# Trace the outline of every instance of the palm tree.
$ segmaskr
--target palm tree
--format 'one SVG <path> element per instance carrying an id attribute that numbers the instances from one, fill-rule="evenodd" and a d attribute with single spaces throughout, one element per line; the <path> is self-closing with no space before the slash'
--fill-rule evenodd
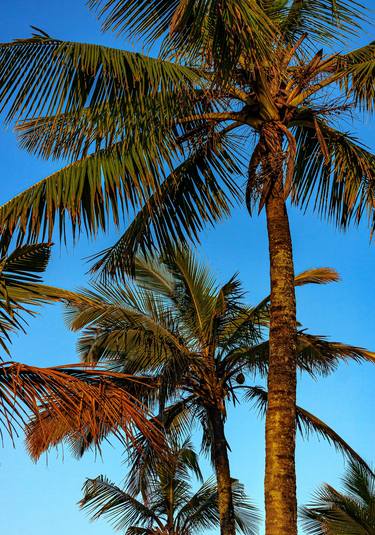
<path id="1" fill-rule="evenodd" d="M 266 376 L 269 365 L 269 342 L 263 338 L 269 325 L 269 295 L 254 308 L 243 303 L 244 293 L 238 280 L 235 276 L 221 287 L 208 268 L 199 262 L 190 251 L 177 252 L 172 260 L 170 256 L 152 261 L 138 258 L 135 265 L 135 282 L 97 284 L 70 300 L 67 310 L 67 319 L 72 329 L 82 331 L 78 347 L 83 362 L 105 362 L 109 368 L 149 382 L 154 388 L 147 403 L 149 407 L 156 406 L 158 418 L 168 433 L 183 433 L 198 421 L 203 432 L 202 447 L 211 457 L 216 474 L 221 533 L 235 531 L 233 496 L 225 426 L 228 402 L 236 402 L 239 393 L 243 391 L 263 409 L 267 406 L 267 391 L 245 384 L 245 375 L 257 373 Z M 327 341 L 321 337 L 310 335 L 302 331 L 298 335 L 298 368 L 313 375 L 331 373 L 341 359 L 368 360 L 374 362 L 374 354 L 360 348 Z M 307 431 L 315 430 L 348 455 L 362 461 L 344 440 L 318 418 L 297 406 L 298 427 Z M 295 286 L 311 283 L 322 284 L 337 280 L 337 273 L 327 267 L 304 272 L 295 278 Z M 135 468 L 153 456 L 153 449 L 141 438 Z M 29 448 L 32 452 L 34 442 L 39 436 L 38 426 L 34 426 L 28 435 Z M 50 419 L 52 436 L 55 432 L 56 419 Z M 69 433 L 58 437 L 74 443 Z M 84 451 L 86 445 L 78 444 L 78 452 Z M 48 425 L 44 422 L 44 434 Z"/>
<path id="2" fill-rule="evenodd" d="M 71 163 L 6 203 L 0 210 L 4 247 L 12 235 L 32 242 L 45 233 L 51 237 L 56 220 L 64 238 L 68 221 L 75 233 L 84 230 L 92 235 L 107 226 L 109 216 L 118 224 L 121 211 L 140 210 L 123 237 L 101 257 L 96 267 L 108 275 L 132 268 L 136 251 L 153 252 L 156 247 L 168 249 L 178 241 L 196 240 L 204 223 L 213 223 L 229 213 L 235 200 L 245 198 L 250 213 L 254 204 L 266 210 L 270 260 L 271 299 L 270 322 L 269 400 L 266 424 L 266 471 L 265 490 L 267 535 L 296 535 L 296 488 L 294 460 L 296 424 L 296 351 L 297 335 L 292 244 L 286 207 L 287 198 L 304 209 L 311 202 L 315 209 L 344 228 L 368 214 L 372 231 L 374 226 L 374 157 L 349 133 L 342 131 L 340 120 L 352 109 L 374 109 L 374 43 L 342 53 L 344 42 L 360 29 L 367 14 L 352 0 L 269 0 L 187 1 L 137 0 L 91 0 L 89 4 L 99 10 L 105 29 L 160 42 L 159 58 L 100 46 L 60 41 L 39 30 L 33 37 L 0 46 L 0 98 L 8 121 L 17 120 L 21 146 L 43 157 L 66 157 Z M 244 173 L 248 180 L 244 197 L 240 189 Z"/>
<path id="3" fill-rule="evenodd" d="M 313 502 L 301 510 L 302 523 L 306 533 L 314 535 L 370 535 L 375 533 L 375 474 L 358 463 L 350 463 L 343 481 L 343 491 L 339 491 L 325 483 L 317 493 Z"/>
<path id="4" fill-rule="evenodd" d="M 139 403 L 140 393 L 143 386 L 139 380 L 135 385 L 133 378 L 76 364 L 47 368 L 41 368 L 14 362 L 5 362 L 0 358 L 0 438 L 5 430 L 13 440 L 19 426 L 26 427 L 31 413 L 41 435 L 34 442 L 34 449 L 40 453 L 56 442 L 59 430 L 55 430 L 55 436 L 47 436 L 44 432 L 43 416 L 47 413 L 51 419 L 59 419 L 60 431 L 67 430 L 83 441 L 89 434 L 91 443 L 99 447 L 101 438 L 106 435 L 109 429 L 123 440 L 132 440 L 137 428 L 161 447 L 161 433 L 147 421 L 147 410 Z M 25 329 L 25 315 L 35 314 L 34 306 L 59 300 L 63 294 L 66 299 L 71 293 L 42 284 L 40 275 L 46 268 L 49 260 L 51 244 L 42 244 L 17 247 L 11 254 L 3 256 L 0 260 L 0 343 L 4 351 L 9 355 L 10 334 L 18 329 Z"/>
<path id="5" fill-rule="evenodd" d="M 141 492 L 134 491 L 131 478 L 128 478 L 128 484 L 124 490 L 115 485 L 103 476 L 86 480 L 84 487 L 84 496 L 79 505 L 90 512 L 93 520 L 103 516 L 110 520 L 115 529 L 129 535 L 192 535 L 219 526 L 219 519 L 216 484 L 210 479 L 204 482 L 200 470 L 197 457 L 189 441 L 185 440 L 181 446 L 174 444 L 170 449 L 166 458 L 153 463 L 152 469 L 148 474 L 146 479 L 142 478 Z M 248 501 L 242 486 L 236 479 L 232 483 L 236 526 L 242 532 L 249 535 L 255 535 L 259 517 L 254 506 Z M 191 484 L 191 474 L 195 475 L 203 484 L 193 494 Z"/>

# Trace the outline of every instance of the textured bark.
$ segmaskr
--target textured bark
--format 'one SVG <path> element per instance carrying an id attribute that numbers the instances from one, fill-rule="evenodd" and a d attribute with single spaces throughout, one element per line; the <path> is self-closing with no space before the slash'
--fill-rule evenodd
<path id="1" fill-rule="evenodd" d="M 218 504 L 220 520 L 220 531 L 221 535 L 235 535 L 235 522 L 230 471 L 227 442 L 225 436 L 223 414 L 217 409 L 213 409 L 210 413 L 210 417 L 213 435 L 213 442 L 212 451 L 215 468 L 218 493 Z"/>
<path id="2" fill-rule="evenodd" d="M 266 530 L 266 535 L 297 535 L 296 477 L 295 473 L 296 395 L 296 313 L 292 245 L 288 217 L 279 178 L 266 203 L 267 222 L 269 245 L 271 289 L 269 369 L 268 378 L 268 404 L 266 420 L 266 462 L 265 485 Z"/>

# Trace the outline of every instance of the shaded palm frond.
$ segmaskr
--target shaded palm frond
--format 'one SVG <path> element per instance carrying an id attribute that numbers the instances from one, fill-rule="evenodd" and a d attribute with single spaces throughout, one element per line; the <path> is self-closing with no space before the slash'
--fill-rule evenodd
<path id="1" fill-rule="evenodd" d="M 275 13 L 281 18 L 280 24 L 281 30 L 286 38 L 293 42 L 300 36 L 306 33 L 314 41 L 330 43 L 334 41 L 343 42 L 350 36 L 359 32 L 366 17 L 365 9 L 359 3 L 346 0 L 330 0 L 326 1 L 318 0 L 295 0 L 291 2 L 279 2 L 280 6 L 280 11 Z"/>
<path id="2" fill-rule="evenodd" d="M 297 406 L 296 409 L 297 427 L 303 437 L 307 438 L 310 433 L 314 433 L 333 445 L 336 449 L 350 460 L 361 464 L 365 469 L 369 469 L 368 465 L 364 459 L 338 434 L 324 422 L 311 413 L 301 407 Z M 267 392 L 263 387 L 258 386 L 254 387 L 245 387 L 246 391 L 245 398 L 253 402 L 258 409 L 260 414 L 264 417 L 267 406 Z"/>
<path id="3" fill-rule="evenodd" d="M 335 371 L 338 365 L 342 362 L 354 361 L 355 362 L 366 362 L 375 363 L 375 353 L 360 347 L 348 345 L 343 343 L 330 341 L 323 337 L 315 335 L 308 334 L 304 332 L 298 332 L 298 344 L 297 348 L 298 354 L 298 365 L 301 370 L 306 371 L 314 376 L 318 374 L 326 375 Z"/>
<path id="4" fill-rule="evenodd" d="M 364 214 L 368 215 L 371 228 L 375 228 L 374 200 L 375 196 L 375 160 L 374 155 L 357 143 L 353 137 L 333 129 L 322 123 L 319 127 L 328 151 L 325 155 L 314 127 L 299 128 L 296 135 L 297 143 L 297 152 L 295 170 L 295 189 L 292 201 L 305 209 L 314 198 L 314 208 L 324 216 L 335 221 L 338 226 L 345 228 L 353 221 L 359 223 Z"/>
<path id="5" fill-rule="evenodd" d="M 100 476 L 94 479 L 87 479 L 83 488 L 84 496 L 79 503 L 81 508 L 89 512 L 92 520 L 95 520 L 103 516 L 108 519 L 115 529 L 121 531 L 125 530 L 133 524 L 140 523 L 149 524 L 154 523 L 162 529 L 163 526 L 156 515 L 154 511 L 128 493 L 122 490 L 111 482 L 104 476 Z"/>
<path id="6" fill-rule="evenodd" d="M 343 480 L 343 488 L 341 492 L 326 483 L 316 493 L 313 501 L 306 506 L 301 508 L 300 513 L 304 530 L 309 534 L 314 535 L 334 534 L 339 533 L 343 535 L 361 535 L 373 533 L 375 529 L 374 501 L 375 497 L 375 480 L 374 473 L 358 463 L 350 462 L 347 472 Z"/>
<path id="7" fill-rule="evenodd" d="M 35 313 L 30 307 L 54 300 L 51 292 L 48 292 L 48 288 L 42 284 L 40 274 L 45 271 L 50 257 L 51 244 L 47 243 L 19 247 L 9 254 L 5 254 L 0 260 L 0 346 L 8 353 L 8 344 L 11 332 L 19 329 L 23 330 L 26 322 L 25 316 Z"/>
<path id="8" fill-rule="evenodd" d="M 89 5 L 97 10 L 100 17 L 104 18 L 103 29 L 131 35 L 140 35 L 150 42 L 164 36 L 162 47 L 166 56 L 176 52 L 194 60 L 198 57 L 203 57 L 224 71 L 232 69 L 244 48 L 249 55 L 254 51 L 266 57 L 270 53 L 269 44 L 276 30 L 266 13 L 255 0 L 239 3 L 231 0 L 222 5 L 217 5 L 209 1 L 198 2 L 174 0 L 168 3 L 158 0 L 148 2 L 141 0 L 137 2 L 119 0 L 107 2 L 100 0 L 90 0 Z"/>

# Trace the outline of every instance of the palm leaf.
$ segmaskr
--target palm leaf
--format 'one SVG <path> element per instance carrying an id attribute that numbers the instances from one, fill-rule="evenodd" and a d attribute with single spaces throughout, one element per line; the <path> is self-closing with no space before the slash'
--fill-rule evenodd
<path id="1" fill-rule="evenodd" d="M 353 96 L 356 105 L 364 108 L 371 112 L 375 106 L 375 89 L 374 85 L 375 67 L 375 41 L 363 47 L 355 50 L 343 56 L 339 56 L 337 60 L 337 71 L 340 75 L 340 83 L 349 96 Z"/>
<path id="2" fill-rule="evenodd" d="M 238 165 L 226 148 L 218 146 L 212 151 L 208 145 L 196 151 L 170 174 L 161 185 L 147 200 L 125 233 L 115 245 L 98 255 L 99 260 L 93 267 L 93 271 L 102 270 L 104 275 L 112 275 L 131 270 L 137 253 L 148 255 L 159 249 L 165 251 L 173 249 L 176 243 L 184 244 L 188 241 L 199 241 L 198 235 L 205 223 L 213 224 L 229 214 L 232 204 L 239 196 L 239 191 L 230 174 L 239 172 Z"/>
<path id="3" fill-rule="evenodd" d="M 119 531 L 125 530 L 133 524 L 142 523 L 156 523 L 162 530 L 163 526 L 153 510 L 148 507 L 128 493 L 122 490 L 102 475 L 94 479 L 87 479 L 83 488 L 84 492 L 84 496 L 80 503 L 80 507 L 90 513 L 92 520 L 96 520 L 102 516 L 108 518 L 115 529 Z"/>
<path id="4" fill-rule="evenodd" d="M 321 122 L 319 126 L 327 147 L 329 156 L 328 161 L 323 153 L 318 135 L 312 125 L 297 129 L 297 152 L 295 170 L 295 189 L 292 202 L 305 209 L 314 198 L 314 208 L 324 216 L 334 220 L 338 226 L 346 228 L 353 219 L 357 224 L 367 212 L 372 230 L 375 224 L 374 203 L 375 195 L 374 189 L 375 179 L 375 159 L 373 155 L 357 143 L 353 137 L 336 130 Z"/>
<path id="5" fill-rule="evenodd" d="M 44 451 L 56 443 L 50 432 L 49 426 L 44 426 L 44 418 L 46 414 L 59 425 L 84 437 L 88 432 L 93 438 L 94 443 L 98 445 L 106 429 L 110 426 L 115 435 L 124 440 L 131 440 L 135 435 L 135 429 L 139 428 L 151 440 L 161 443 L 161 434 L 153 425 L 148 422 L 144 407 L 126 390 L 126 385 L 134 383 L 134 379 L 121 374 L 111 374 L 105 371 L 84 369 L 80 366 L 74 365 L 51 368 L 40 368 L 28 366 L 18 363 L 0 363 L 0 424 L 12 435 L 19 425 L 24 426 L 29 414 L 35 417 L 29 429 L 28 443 L 30 452 L 35 459 Z M 37 432 L 32 436 L 33 425 L 37 427 Z"/>
<path id="6" fill-rule="evenodd" d="M 142 100 L 154 95 L 167 95 L 174 92 L 180 94 L 191 87 L 191 83 L 196 80 L 197 76 L 194 71 L 186 67 L 140 54 L 97 45 L 66 42 L 38 35 L 30 39 L 22 39 L 0 45 L 0 77 L 3 81 L 0 96 L 1 109 L 7 108 L 7 120 L 26 119 L 43 115 L 48 116 L 80 110 L 84 107 L 99 108 L 105 103 L 122 102 L 126 107 L 129 115 L 136 111 Z M 165 114 L 169 110 L 166 105 Z"/>
<path id="7" fill-rule="evenodd" d="M 105 230 L 110 212 L 115 222 L 118 223 L 121 209 L 140 206 L 163 174 L 162 168 L 165 164 L 162 154 L 162 147 L 155 148 L 151 146 L 139 153 L 139 147 L 118 143 L 107 150 L 103 149 L 65 167 L 37 183 L 15 197 L 0 208 L 0 225 L 11 235 L 17 232 L 19 242 L 26 237 L 30 241 L 35 241 L 40 236 L 51 236 L 57 220 L 60 236 L 65 239 L 68 218 L 74 235 L 84 229 L 93 236 L 100 228 Z"/>
<path id="8" fill-rule="evenodd" d="M 100 17 L 104 18 L 103 29 L 131 35 L 143 36 L 150 43 L 159 38 L 164 37 L 162 48 L 165 54 L 170 54 L 176 51 L 194 59 L 199 55 L 214 61 L 223 71 L 236 65 L 243 48 L 256 51 L 265 55 L 270 52 L 268 46 L 275 30 L 265 12 L 255 0 L 239 3 L 231 0 L 222 5 L 207 1 L 198 2 L 174 0 L 167 3 L 162 0 L 154 0 L 150 3 L 143 0 L 138 0 L 136 4 L 130 0 L 112 0 L 108 2 L 101 0 L 90 0 L 89 6 L 97 10 Z"/>
<path id="9" fill-rule="evenodd" d="M 40 284 L 41 280 L 40 273 L 44 272 L 47 266 L 50 256 L 51 244 L 42 243 L 17 248 L 7 256 L 3 256 L 0 260 L 0 344 L 4 350 L 8 353 L 7 342 L 10 342 L 10 333 L 18 329 L 24 330 L 25 319 L 24 315 L 31 315 L 35 313 L 29 306 L 35 306 L 53 300 L 52 293 L 48 291 L 46 286 Z"/>
<path id="10" fill-rule="evenodd" d="M 366 16 L 364 8 L 359 3 L 346 0 L 329 0 L 325 1 L 317 0 L 293 0 L 287 8 L 287 2 L 281 2 L 281 10 L 282 19 L 280 24 L 281 30 L 286 37 L 291 40 L 295 40 L 305 33 L 314 41 L 332 43 L 332 41 L 345 41 L 349 36 L 357 34 L 361 28 Z"/>
<path id="11" fill-rule="evenodd" d="M 302 524 L 307 533 L 314 535 L 322 535 L 328 533 L 339 533 L 345 535 L 361 535 L 373 533 L 375 526 L 375 518 L 373 508 L 375 493 L 375 479 L 374 474 L 359 463 L 350 462 L 347 472 L 343 478 L 344 488 L 342 492 L 325 483 L 316 493 L 312 502 L 300 510 Z"/>
<path id="12" fill-rule="evenodd" d="M 310 433 L 315 433 L 337 449 L 341 453 L 349 459 L 360 464 L 365 468 L 370 470 L 366 462 L 346 441 L 324 422 L 311 413 L 301 407 L 297 406 L 296 409 L 297 427 L 303 438 L 308 438 Z M 265 415 L 267 404 L 267 392 L 261 387 L 257 386 L 255 387 L 246 387 L 246 398 L 254 403 L 261 415 Z"/>

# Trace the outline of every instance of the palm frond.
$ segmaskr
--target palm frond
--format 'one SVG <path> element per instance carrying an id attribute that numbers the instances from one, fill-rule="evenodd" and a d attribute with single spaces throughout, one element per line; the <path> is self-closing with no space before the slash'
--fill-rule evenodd
<path id="1" fill-rule="evenodd" d="M 350 460 L 359 463 L 365 468 L 371 470 L 366 462 L 346 441 L 324 422 L 311 413 L 301 407 L 297 406 L 296 409 L 297 427 L 303 438 L 308 438 L 310 433 L 314 433 L 333 445 L 336 449 Z M 246 387 L 246 392 L 245 396 L 247 400 L 252 401 L 258 409 L 260 414 L 264 417 L 267 406 L 267 392 L 263 387 L 258 386 L 254 387 Z"/>
<path id="2" fill-rule="evenodd" d="M 120 374 L 111 374 L 104 371 L 84 368 L 74 365 L 51 368 L 39 368 L 11 362 L 0 363 L 0 422 L 11 434 L 17 424 L 24 427 L 30 413 L 33 415 L 33 420 L 28 429 L 28 446 L 31 454 L 35 459 L 44 451 L 57 443 L 56 436 L 57 431 L 51 431 L 50 421 L 56 421 L 56 429 L 62 428 L 83 437 L 89 434 L 93 439 L 94 444 L 98 445 L 108 427 L 112 427 L 112 432 L 122 440 L 131 440 L 138 429 L 156 443 L 162 444 L 162 436 L 159 430 L 147 420 L 147 411 L 132 394 L 127 391 L 127 385 L 131 385 L 135 382 L 134 378 Z M 35 427 L 36 433 L 32 433 Z"/>
<path id="3" fill-rule="evenodd" d="M 293 202 L 302 208 L 306 208 L 312 199 L 314 199 L 314 209 L 324 216 L 335 221 L 338 226 L 345 228 L 353 221 L 358 223 L 367 212 L 372 231 L 375 227 L 375 215 L 374 211 L 375 201 L 375 157 L 363 147 L 351 136 L 335 130 L 324 123 L 320 123 L 319 127 L 328 150 L 328 160 L 322 150 L 321 143 L 313 125 L 298 129 L 296 134 L 297 144 L 297 152 L 295 170 L 295 190 L 293 196 Z"/>
<path id="4" fill-rule="evenodd" d="M 307 533 L 313 535 L 323 535 L 327 533 L 339 533 L 343 535 L 360 535 L 373 532 L 375 528 L 375 517 L 373 507 L 375 495 L 375 474 L 358 463 L 351 462 L 343 479 L 344 485 L 343 491 L 339 491 L 325 483 L 316 493 L 313 501 L 301 509 L 300 513 L 303 526 Z"/>
<path id="5" fill-rule="evenodd" d="M 204 483 L 183 507 L 179 511 L 176 518 L 176 523 L 181 532 L 200 533 L 205 530 L 215 528 L 219 522 L 219 515 L 217 501 L 218 500 L 216 483 L 213 479 L 209 479 Z M 247 535 L 255 535 L 258 531 L 258 527 L 260 516 L 256 508 L 250 501 L 245 492 L 242 484 L 237 480 L 232 480 L 232 490 L 236 527 L 239 531 Z"/>
<path id="6" fill-rule="evenodd" d="M 92 520 L 95 520 L 103 516 L 108 519 L 116 530 L 121 531 L 125 530 L 133 524 L 142 523 L 149 525 L 154 522 L 160 529 L 164 528 L 154 511 L 128 493 L 122 490 L 111 482 L 104 476 L 100 476 L 94 479 L 87 479 L 83 487 L 84 495 L 80 503 L 80 507 L 89 512 Z"/>
<path id="7" fill-rule="evenodd" d="M 148 256 L 158 250 L 166 251 L 176 248 L 176 243 L 183 245 L 188 242 L 199 242 L 199 233 L 207 223 L 212 225 L 222 218 L 228 216 L 233 204 L 240 198 L 240 191 L 231 176 L 240 172 L 239 164 L 226 149 L 226 144 L 217 143 L 212 149 L 208 143 L 193 153 L 182 163 L 175 168 L 172 172 L 145 202 L 124 234 L 115 245 L 97 255 L 98 259 L 93 267 L 94 272 L 101 270 L 104 276 L 119 274 L 133 270 L 134 259 L 137 254 Z"/>
<path id="8" fill-rule="evenodd" d="M 197 74 L 187 67 L 135 53 L 98 45 L 66 42 L 40 35 L 29 39 L 22 39 L 0 45 L 0 77 L 3 81 L 0 93 L 0 110 L 7 110 L 7 120 L 16 120 L 73 112 L 86 107 L 94 109 L 108 102 L 123 102 L 129 115 L 136 112 L 143 99 L 155 95 L 165 95 L 170 103 L 169 94 L 181 95 L 197 78 Z M 168 112 L 167 105 L 164 112 Z"/>
<path id="9" fill-rule="evenodd" d="M 359 3 L 346 0 L 293 0 L 287 8 L 287 2 L 281 2 L 281 21 L 280 25 L 283 35 L 289 40 L 294 41 L 303 34 L 305 33 L 315 42 L 325 42 L 329 44 L 335 41 L 344 42 L 350 37 L 358 33 L 362 27 L 363 21 L 367 18 L 365 8 Z"/>
<path id="10" fill-rule="evenodd" d="M 320 374 L 325 375 L 334 372 L 341 362 L 345 362 L 352 361 L 360 363 L 365 362 L 375 363 L 375 353 L 359 347 L 332 341 L 320 336 L 308 334 L 304 332 L 299 332 L 297 340 L 298 361 L 298 365 L 301 370 L 307 372 L 313 376 Z"/>
<path id="11" fill-rule="evenodd" d="M 0 260 L 0 346 L 8 353 L 7 344 L 10 340 L 10 333 L 18 329 L 24 330 L 26 322 L 25 315 L 31 315 L 35 313 L 30 307 L 54 300 L 47 287 L 41 284 L 40 273 L 45 272 L 50 256 L 51 244 L 43 243 L 34 245 L 19 247 L 9 254 L 4 256 Z"/>
<path id="12" fill-rule="evenodd" d="M 375 86 L 374 82 L 375 72 L 375 41 L 363 47 L 355 50 L 345 55 L 338 57 L 337 64 L 337 71 L 340 75 L 340 82 L 343 88 L 349 97 L 354 97 L 356 105 L 369 111 L 373 111 L 375 107 Z"/>
<path id="13" fill-rule="evenodd" d="M 104 17 L 103 30 L 112 30 L 119 34 L 135 35 L 144 37 L 151 44 L 155 39 L 164 38 L 162 48 L 167 56 L 176 52 L 194 60 L 198 57 L 202 57 L 220 67 L 222 71 L 230 69 L 237 64 L 238 59 L 244 48 L 250 53 L 255 50 L 265 56 L 270 53 L 269 43 L 275 32 L 275 28 L 265 12 L 255 0 L 239 3 L 231 0 L 220 6 L 209 1 L 195 2 L 191 0 L 184 2 L 176 0 L 167 3 L 162 0 L 154 0 L 150 3 L 144 0 L 140 0 L 135 4 L 129 0 L 112 0 L 108 2 L 101 0 L 90 0 L 89 6 L 96 9 L 100 17 Z"/>
<path id="14" fill-rule="evenodd" d="M 82 360 L 89 362 L 96 362 L 102 360 L 107 360 L 115 364 L 123 359 L 123 364 L 129 373 L 138 373 L 144 370 L 157 370 L 164 363 L 173 361 L 183 363 L 193 358 L 188 349 L 182 342 L 177 325 L 171 311 L 160 304 L 155 296 L 149 293 L 139 292 L 137 298 L 135 293 L 130 294 L 125 286 L 95 284 L 92 291 L 84 291 L 75 295 L 68 296 L 66 318 L 71 329 L 76 330 L 82 330 L 78 345 L 79 350 Z M 138 300 L 132 301 L 132 296 Z"/>
<path id="15" fill-rule="evenodd" d="M 0 207 L 0 226 L 11 235 L 16 234 L 19 243 L 25 238 L 30 242 L 46 236 L 50 239 L 56 223 L 62 240 L 66 238 L 66 227 L 71 228 L 73 236 L 84 230 L 91 235 L 95 235 L 99 229 L 106 229 L 109 216 L 118 224 L 121 212 L 139 207 L 162 179 L 164 168 L 171 156 L 160 146 L 142 147 L 118 143 L 107 149 L 100 150 L 68 165 L 32 186 Z M 164 153 L 167 161 L 163 158 Z"/>

